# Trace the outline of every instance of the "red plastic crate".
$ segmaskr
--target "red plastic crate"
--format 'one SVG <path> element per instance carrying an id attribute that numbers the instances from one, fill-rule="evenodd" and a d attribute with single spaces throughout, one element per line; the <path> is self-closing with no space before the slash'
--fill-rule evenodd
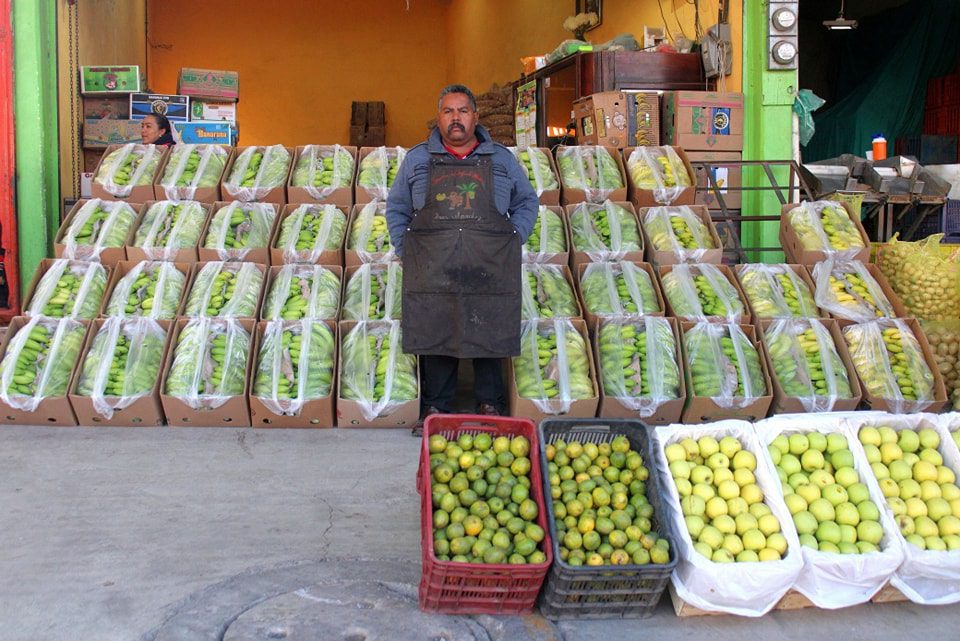
<path id="1" fill-rule="evenodd" d="M 924 112 L 923 127 L 923 134 L 936 134 L 937 124 L 937 110 L 928 109 L 928 110 Z"/>
<path id="2" fill-rule="evenodd" d="M 536 427 L 530 419 L 468 415 L 438 415 L 427 416 L 424 426 L 417 486 L 421 497 L 421 533 L 422 575 L 419 587 L 419 606 L 422 611 L 450 614 L 466 614 L 517 615 L 531 613 L 553 559 L 543 487 Z M 544 539 L 537 547 L 546 555 L 545 563 L 521 565 L 501 564 L 477 564 L 441 561 L 436 558 L 433 547 L 433 512 L 429 455 L 429 437 L 439 433 L 449 440 L 465 433 L 474 435 L 485 432 L 493 436 L 525 436 L 530 443 L 530 495 L 539 508 L 537 522 L 544 532 Z"/>
<path id="3" fill-rule="evenodd" d="M 960 105 L 942 107 L 941 109 L 937 110 L 938 115 L 937 134 L 955 135 L 960 133 Z"/>
<path id="4" fill-rule="evenodd" d="M 941 104 L 946 107 L 955 106 L 960 105 L 960 74 L 955 73 L 941 78 L 942 82 L 942 99 Z"/>
<path id="5" fill-rule="evenodd" d="M 928 79 L 925 104 L 925 108 L 928 110 L 939 107 L 943 105 L 943 78 L 939 77 Z"/>

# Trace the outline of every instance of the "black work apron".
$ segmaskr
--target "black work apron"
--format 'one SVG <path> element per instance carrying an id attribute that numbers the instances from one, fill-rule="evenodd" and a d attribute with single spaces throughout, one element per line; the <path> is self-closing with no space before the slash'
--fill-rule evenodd
<path id="1" fill-rule="evenodd" d="M 518 232 L 495 207 L 491 161 L 483 156 L 465 161 L 432 157 L 428 179 L 429 187 L 424 207 L 416 211 L 404 236 L 402 294 L 402 330 L 404 352 L 421 355 L 443 355 L 461 358 L 498 358 L 518 355 L 520 350 L 521 305 L 521 247 Z"/>

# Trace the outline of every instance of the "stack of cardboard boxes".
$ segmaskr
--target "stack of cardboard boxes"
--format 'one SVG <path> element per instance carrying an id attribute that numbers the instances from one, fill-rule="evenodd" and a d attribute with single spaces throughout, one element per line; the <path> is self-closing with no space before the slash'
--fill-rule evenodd
<path id="1" fill-rule="evenodd" d="M 178 123 L 174 125 L 182 142 L 197 144 L 206 143 L 213 144 L 236 145 L 238 140 L 237 104 L 239 99 L 239 72 L 182 68 L 178 80 L 178 93 L 189 97 L 189 122 Z"/>
<path id="2" fill-rule="evenodd" d="M 89 197 L 93 172 L 104 150 L 112 144 L 140 143 L 140 123 L 130 118 L 130 94 L 140 92 L 145 84 L 138 66 L 120 65 L 82 66 L 80 76 L 83 125 L 82 134 L 83 163 L 81 169 L 81 196 Z"/>

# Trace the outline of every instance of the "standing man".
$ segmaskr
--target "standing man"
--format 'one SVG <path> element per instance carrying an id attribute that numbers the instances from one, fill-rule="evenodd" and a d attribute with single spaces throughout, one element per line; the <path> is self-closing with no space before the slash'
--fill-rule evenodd
<path id="1" fill-rule="evenodd" d="M 440 92 L 438 123 L 427 140 L 408 151 L 387 198 L 386 216 L 393 245 L 403 260 L 402 327 L 404 352 L 420 355 L 422 380 L 421 422 L 429 414 L 450 412 L 456 390 L 459 359 L 473 359 L 476 413 L 500 416 L 506 409 L 500 359 L 519 354 L 521 322 L 521 247 L 531 232 L 539 209 L 538 198 L 521 166 L 509 150 L 491 140 L 489 132 L 479 124 L 474 94 L 464 85 L 449 85 Z"/>

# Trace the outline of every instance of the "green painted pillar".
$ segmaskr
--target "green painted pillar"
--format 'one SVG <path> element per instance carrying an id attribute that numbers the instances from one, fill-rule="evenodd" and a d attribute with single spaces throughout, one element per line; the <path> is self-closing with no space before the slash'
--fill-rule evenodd
<path id="1" fill-rule="evenodd" d="M 41 259 L 49 255 L 53 239 L 59 226 L 60 218 L 56 41 L 56 0 L 29 0 L 13 2 L 14 64 L 14 105 L 16 160 L 16 191 L 21 293 L 30 281 Z"/>
<path id="2" fill-rule="evenodd" d="M 795 70 L 768 70 L 768 6 L 766 0 L 743 0 L 743 91 L 745 95 L 745 140 L 743 154 L 743 160 L 788 160 L 793 157 L 792 126 L 793 120 L 792 109 L 799 76 Z M 777 222 L 757 223 L 744 222 L 740 237 L 745 247 L 771 247 L 780 245 L 778 238 L 779 226 Z M 744 215 L 771 215 L 780 212 L 780 202 L 773 193 L 744 192 L 743 205 Z M 760 168 L 744 168 L 743 185 L 755 187 L 770 185 Z M 778 262 L 783 260 L 782 252 L 758 252 L 747 256 L 750 261 Z M 789 174 L 786 170 L 774 174 L 780 186 L 788 184 Z"/>

